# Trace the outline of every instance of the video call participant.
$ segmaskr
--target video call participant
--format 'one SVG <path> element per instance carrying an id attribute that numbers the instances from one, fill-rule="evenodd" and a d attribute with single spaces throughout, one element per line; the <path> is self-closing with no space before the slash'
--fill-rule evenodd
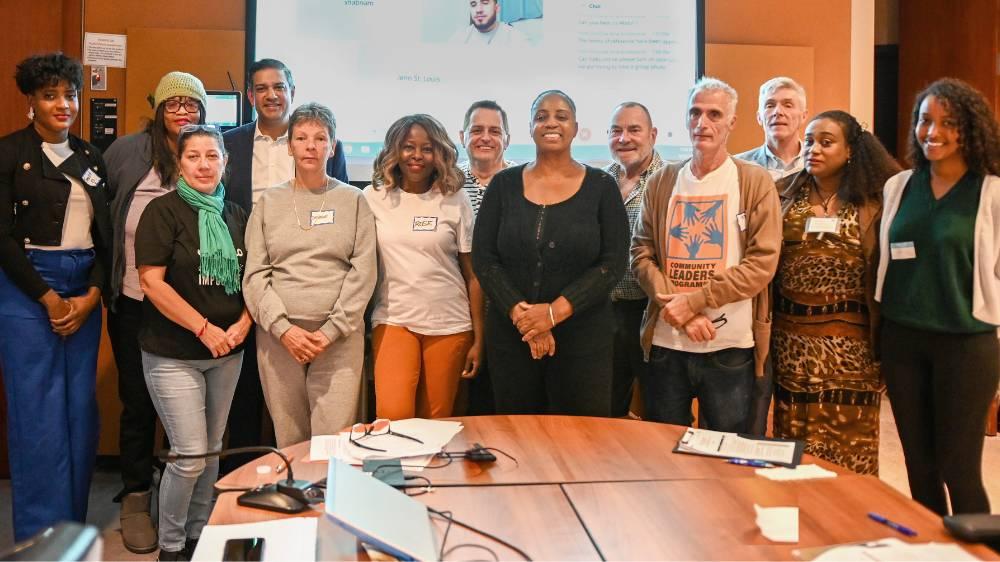
<path id="1" fill-rule="evenodd" d="M 472 238 L 474 217 L 467 196 L 462 192 L 463 176 L 456 166 L 457 150 L 441 124 L 430 115 L 418 114 L 399 118 L 387 131 L 383 148 L 373 164 L 373 183 L 363 191 L 375 218 L 378 254 L 378 277 L 371 320 L 377 417 L 392 419 L 450 417 L 461 377 L 475 377 L 482 351 L 482 293 L 472 269 Z"/>
<path id="2" fill-rule="evenodd" d="M 457 31 L 452 37 L 450 42 L 474 46 L 484 46 L 511 47 L 524 46 L 530 44 L 522 32 L 514 28 L 511 24 L 503 22 L 499 17 L 501 12 L 501 0 L 458 0 L 457 4 L 468 7 L 469 13 L 469 25 Z"/>
<path id="3" fill-rule="evenodd" d="M 227 184 L 227 200 L 238 204 L 249 214 L 264 192 L 270 188 L 284 184 L 294 178 L 294 161 L 289 151 L 289 119 L 295 94 L 295 85 L 291 70 L 281 61 L 265 58 L 252 63 L 247 74 L 247 99 L 256 112 L 256 120 L 237 128 L 225 132 L 223 136 L 229 157 L 229 180 Z M 251 331 L 246 344 L 247 348 L 228 423 L 228 447 L 261 445 L 273 443 L 271 435 L 262 435 L 262 420 L 266 416 L 265 403 L 257 361 L 255 331 Z M 326 173 L 342 182 L 348 181 L 345 156 L 341 142 L 337 140 L 333 156 L 326 162 Z M 222 471 L 228 472 L 255 458 L 260 454 L 231 455 L 222 460 Z"/>
<path id="4" fill-rule="evenodd" d="M 355 422 L 361 383 L 364 343 L 364 313 L 376 282 L 375 221 L 361 190 L 326 175 L 326 163 L 335 148 L 336 121 L 330 109 L 319 104 L 307 103 L 294 110 L 289 123 L 289 148 L 295 161 L 295 179 L 268 190 L 259 199 L 250 217 L 246 240 L 249 253 L 244 285 L 247 306 L 257 323 L 257 350 L 261 381 L 274 424 L 278 447 L 287 447 L 315 436 L 334 434 Z"/>
<path id="5" fill-rule="evenodd" d="M 617 106 L 613 112 L 608 131 L 608 142 L 613 161 L 605 169 L 616 181 L 629 218 L 629 233 L 635 227 L 647 181 L 652 174 L 665 164 L 655 149 L 657 133 L 648 110 L 643 104 L 629 100 Z M 615 315 L 613 379 L 611 417 L 623 417 L 628 415 L 636 380 L 642 380 L 642 374 L 647 368 L 640 343 L 641 318 L 649 302 L 630 269 L 626 267 L 625 273 L 612 290 L 611 297 Z"/>
<path id="6" fill-rule="evenodd" d="M 774 77 L 760 86 L 758 109 L 756 115 L 757 121 L 764 130 L 764 145 L 736 155 L 737 158 L 753 162 L 765 168 L 775 181 L 798 172 L 804 167 L 804 157 L 802 151 L 801 134 L 807 112 L 806 95 L 804 88 L 792 79 L 787 77 Z"/>
<path id="7" fill-rule="evenodd" d="M 6 398 L 14 539 L 22 542 L 46 527 L 65 520 L 85 522 L 98 439 L 98 412 L 96 392 L 97 359 L 101 333 L 100 296 L 106 291 L 107 251 L 112 235 L 107 213 L 106 171 L 99 149 L 69 133 L 78 114 L 84 74 L 80 62 L 58 52 L 24 58 L 17 66 L 14 80 L 27 102 L 29 125 L 0 139 L 0 329 L 0 359 Z"/>
<path id="8" fill-rule="evenodd" d="M 151 552 L 157 548 L 157 535 L 150 516 L 155 442 L 156 412 L 143 376 L 141 351 L 138 336 L 145 314 L 143 305 L 144 295 L 135 261 L 135 233 L 141 217 L 151 201 L 174 190 L 178 175 L 177 146 L 180 129 L 190 124 L 204 123 L 206 94 L 201 81 L 195 76 L 181 72 L 170 72 L 162 77 L 154 93 L 155 113 L 143 131 L 116 139 L 107 151 L 108 181 L 112 194 L 111 215 L 114 237 L 108 313 L 108 330 L 118 371 L 118 392 L 122 407 L 119 430 L 120 456 L 123 487 L 115 498 L 121 501 L 120 519 L 123 543 L 130 551 L 138 553 Z"/>
<path id="9" fill-rule="evenodd" d="M 614 318 L 609 293 L 625 269 L 628 239 L 628 220 L 615 180 L 603 171 L 583 165 L 572 158 L 571 145 L 579 130 L 574 102 L 563 91 L 551 90 L 541 93 L 531 105 L 530 130 L 536 149 L 535 161 L 508 169 L 496 174 L 484 198 L 473 239 L 473 258 L 476 270 L 489 295 L 488 342 L 497 414 L 552 414 L 606 416 L 610 414 Z"/>
<path id="10" fill-rule="evenodd" d="M 632 242 L 632 270 L 650 300 L 642 335 L 642 345 L 651 362 L 642 387 L 646 419 L 680 425 L 692 424 L 691 400 L 698 397 L 700 422 L 708 429 L 741 433 L 751 415 L 751 397 L 756 377 L 763 377 L 770 336 L 770 308 L 768 285 L 777 267 L 781 242 L 781 217 L 777 191 L 771 178 L 761 167 L 730 157 L 726 142 L 736 122 L 737 91 L 723 81 L 708 77 L 700 79 L 688 93 L 687 126 L 693 147 L 693 159 L 669 165 L 654 174 L 648 182 Z"/>

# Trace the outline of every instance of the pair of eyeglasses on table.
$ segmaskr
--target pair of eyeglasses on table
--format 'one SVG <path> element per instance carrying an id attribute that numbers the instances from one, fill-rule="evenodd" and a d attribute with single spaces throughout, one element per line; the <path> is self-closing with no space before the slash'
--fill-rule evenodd
<path id="1" fill-rule="evenodd" d="M 370 446 L 358 442 L 363 439 L 374 436 L 389 435 L 413 441 L 420 444 L 424 444 L 423 440 L 397 432 L 395 432 L 391 429 L 390 420 L 380 418 L 369 424 L 359 423 L 352 425 L 349 437 L 349 442 L 353 445 L 368 450 L 379 452 L 387 452 L 387 450 Z"/>

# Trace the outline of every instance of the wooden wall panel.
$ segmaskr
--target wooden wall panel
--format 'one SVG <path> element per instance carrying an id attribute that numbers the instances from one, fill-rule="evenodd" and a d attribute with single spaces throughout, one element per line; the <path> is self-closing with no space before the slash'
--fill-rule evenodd
<path id="1" fill-rule="evenodd" d="M 755 118 L 760 84 L 777 74 L 788 76 L 800 83 L 808 93 L 814 91 L 814 47 L 797 47 L 717 44 L 706 44 L 706 72 L 727 82 L 736 89 L 739 97 L 737 125 L 731 134 L 728 145 L 730 153 L 738 153 L 762 144 L 765 134 Z"/>

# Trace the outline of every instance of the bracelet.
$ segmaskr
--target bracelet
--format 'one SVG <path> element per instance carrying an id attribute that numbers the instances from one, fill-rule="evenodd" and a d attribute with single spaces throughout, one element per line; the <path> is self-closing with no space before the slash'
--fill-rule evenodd
<path id="1" fill-rule="evenodd" d="M 556 326 L 556 322 L 554 317 L 552 305 L 550 303 L 548 306 L 548 313 L 551 324 L 553 328 Z"/>
<path id="2" fill-rule="evenodd" d="M 207 328 L 209 322 L 207 318 L 208 317 L 206 317 L 202 326 L 198 332 L 196 333 L 196 337 L 199 338 L 204 334 Z"/>

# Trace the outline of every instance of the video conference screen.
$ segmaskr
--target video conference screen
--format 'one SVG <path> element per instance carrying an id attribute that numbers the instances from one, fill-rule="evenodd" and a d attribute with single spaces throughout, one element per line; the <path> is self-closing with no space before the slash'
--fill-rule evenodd
<path id="1" fill-rule="evenodd" d="M 580 130 L 573 149 L 575 159 L 596 165 L 610 160 L 606 134 L 612 109 L 621 101 L 638 101 L 649 107 L 658 132 L 657 147 L 664 159 L 680 159 L 691 153 L 685 126 L 686 93 L 698 74 L 703 45 L 699 25 L 703 3 L 698 0 L 288 0 L 248 0 L 250 59 L 275 58 L 284 61 L 294 72 L 296 91 L 293 106 L 313 100 L 330 106 L 337 119 L 337 138 L 343 142 L 351 179 L 370 178 L 372 161 L 381 148 L 386 130 L 399 117 L 413 113 L 429 113 L 443 123 L 465 159 L 458 135 L 467 106 L 479 99 L 496 100 L 509 114 L 511 141 L 505 157 L 520 162 L 533 159 L 535 150 L 529 134 L 530 104 L 538 93 L 548 89 L 561 89 L 575 100 Z"/>

